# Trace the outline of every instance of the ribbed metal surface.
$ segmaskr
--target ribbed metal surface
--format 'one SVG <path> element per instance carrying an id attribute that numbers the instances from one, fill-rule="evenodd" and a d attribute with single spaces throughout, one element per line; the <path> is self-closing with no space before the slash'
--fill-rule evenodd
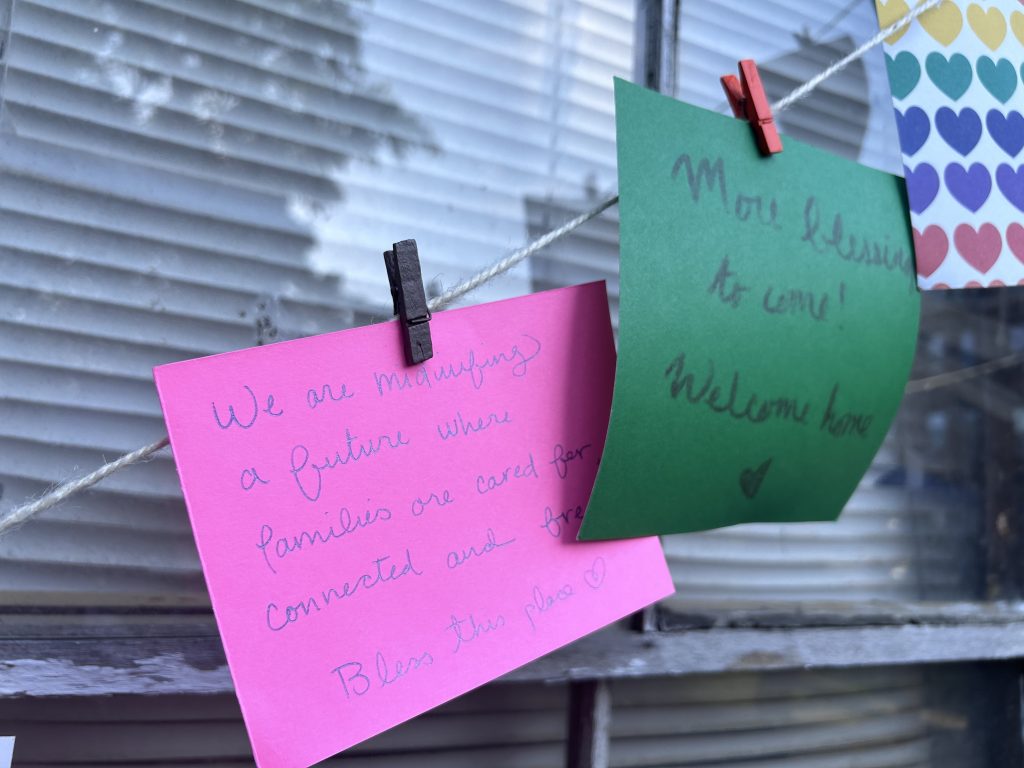
<path id="1" fill-rule="evenodd" d="M 926 702 L 922 676 L 912 669 L 831 673 L 737 674 L 673 681 L 628 681 L 613 685 L 612 765 L 618 768 L 652 768 L 659 766 L 742 768 L 902 768 L 933 765 L 929 753 L 928 728 L 921 711 Z"/>
<path id="2" fill-rule="evenodd" d="M 658 766 L 722 766 L 752 768 L 906 768 L 936 765 L 929 755 L 926 688 L 922 673 L 907 668 L 851 672 L 746 674 L 620 682 L 612 685 L 611 765 L 617 768 L 654 768 Z M 86 763 L 115 766 L 240 765 L 251 757 L 236 703 L 229 697 L 167 697 L 153 698 L 114 698 L 102 701 L 0 701 L 0 723 L 18 735 L 18 764 L 55 766 Z M 485 764 L 503 768 L 549 768 L 564 762 L 566 688 L 532 685 L 503 685 L 481 689 L 354 748 L 338 760 L 338 765 L 457 768 Z"/>

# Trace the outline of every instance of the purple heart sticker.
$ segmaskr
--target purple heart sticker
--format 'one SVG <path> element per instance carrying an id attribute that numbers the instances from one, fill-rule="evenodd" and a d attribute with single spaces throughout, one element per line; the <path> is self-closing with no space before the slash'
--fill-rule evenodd
<path id="1" fill-rule="evenodd" d="M 997 168 L 996 176 L 997 183 L 1000 190 L 1006 198 L 1010 202 L 1019 210 L 1024 211 L 1024 165 L 1018 166 L 1015 172 L 1013 167 L 1007 164 L 1002 164 Z"/>
<path id="2" fill-rule="evenodd" d="M 905 114 L 895 109 L 897 126 L 902 150 L 906 155 L 914 155 L 925 143 L 930 133 L 930 121 L 923 109 L 915 106 L 908 109 Z"/>
<path id="3" fill-rule="evenodd" d="M 937 195 L 939 187 L 939 179 L 936 169 L 927 163 L 921 163 L 915 170 L 905 166 L 905 174 L 908 197 L 911 210 L 919 214 L 928 208 Z"/>
<path id="4" fill-rule="evenodd" d="M 979 142 L 982 134 L 982 122 L 977 112 L 970 108 L 964 108 L 959 115 L 953 110 L 947 107 L 941 107 L 936 114 L 935 121 L 937 130 L 947 144 L 963 156 L 967 156 Z"/>
<path id="5" fill-rule="evenodd" d="M 993 109 L 988 112 L 986 122 L 990 135 L 999 147 L 1012 157 L 1016 156 L 1024 146 L 1024 117 L 1020 112 L 1012 111 L 1005 116 L 997 110 Z"/>
<path id="6" fill-rule="evenodd" d="M 991 191 L 991 177 L 987 168 L 980 163 L 973 163 L 968 170 L 956 162 L 946 167 L 944 175 L 946 185 L 952 195 L 959 203 L 972 212 L 977 212 L 986 201 Z"/>

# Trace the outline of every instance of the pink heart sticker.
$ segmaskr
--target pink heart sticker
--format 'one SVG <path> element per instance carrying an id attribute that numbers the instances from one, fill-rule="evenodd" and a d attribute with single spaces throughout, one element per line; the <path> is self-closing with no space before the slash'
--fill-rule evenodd
<path id="1" fill-rule="evenodd" d="M 990 223 L 985 223 L 977 230 L 967 224 L 961 224 L 955 229 L 954 240 L 958 252 L 969 264 L 981 273 L 987 272 L 998 260 L 1002 247 L 1002 240 L 999 230 Z"/>
<path id="2" fill-rule="evenodd" d="M 1006 235 L 1006 241 L 1010 249 L 1017 258 L 1024 264 L 1024 226 L 1018 223 L 1013 223 L 1007 228 Z"/>
<path id="3" fill-rule="evenodd" d="M 913 232 L 917 269 L 919 275 L 926 278 L 932 275 L 943 262 L 947 254 L 949 246 L 948 238 L 944 230 L 935 224 L 926 228 L 922 234 L 915 228 Z"/>

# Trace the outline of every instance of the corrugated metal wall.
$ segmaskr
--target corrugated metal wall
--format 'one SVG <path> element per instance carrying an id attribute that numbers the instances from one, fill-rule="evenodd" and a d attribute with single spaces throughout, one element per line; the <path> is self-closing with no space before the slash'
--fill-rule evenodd
<path id="1" fill-rule="evenodd" d="M 931 763 L 922 674 L 909 668 L 851 672 L 742 674 L 616 682 L 612 687 L 611 765 L 617 768 L 653 768 L 667 766 L 697 768 L 923 768 Z M 116 698 L 86 703 L 72 700 L 0 702 L 0 723 L 18 735 L 16 764 L 38 768 L 86 764 L 159 768 L 191 765 L 234 766 L 252 759 L 235 700 L 220 697 Z M 554 768 L 564 761 L 567 691 L 561 686 L 503 684 L 481 689 L 348 751 L 345 756 L 322 764 L 397 768 Z"/>

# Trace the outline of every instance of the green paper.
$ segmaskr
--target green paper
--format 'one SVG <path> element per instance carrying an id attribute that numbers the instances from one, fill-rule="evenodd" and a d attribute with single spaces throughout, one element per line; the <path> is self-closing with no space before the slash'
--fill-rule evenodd
<path id="1" fill-rule="evenodd" d="M 835 520 L 873 458 L 899 405 L 915 348 L 919 306 L 903 181 L 785 138 L 782 154 L 760 157 L 748 123 L 715 114 L 616 80 L 616 104 L 621 227 L 620 349 L 607 443 L 579 539 L 603 539 L 694 531 L 741 523 Z"/>

